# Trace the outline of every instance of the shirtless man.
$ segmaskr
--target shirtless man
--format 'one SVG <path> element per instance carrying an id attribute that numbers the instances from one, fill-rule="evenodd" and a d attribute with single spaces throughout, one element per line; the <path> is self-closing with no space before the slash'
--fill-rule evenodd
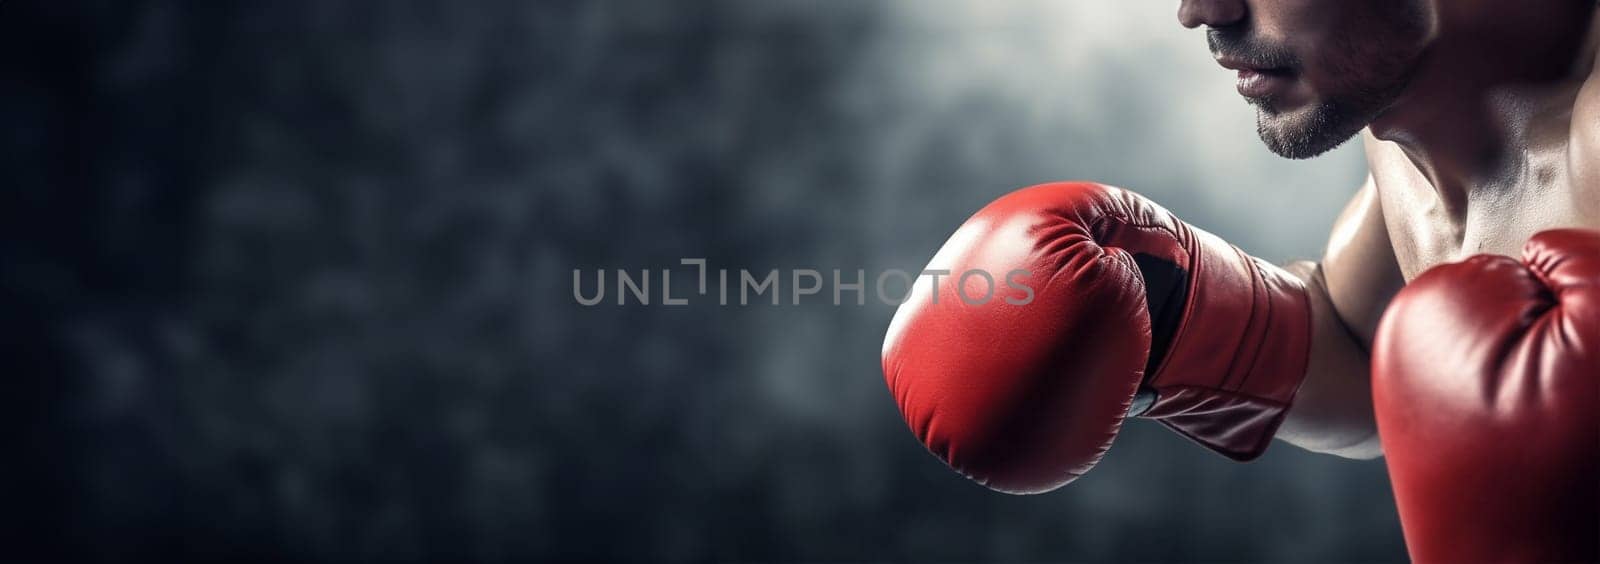
<path id="1" fill-rule="evenodd" d="M 1033 291 L 978 307 L 958 299 L 974 276 L 920 285 L 896 314 L 884 346 L 884 373 L 909 426 L 921 441 L 953 468 L 994 489 L 1018 493 L 1052 490 L 1089 470 L 1111 444 L 1126 413 L 1151 418 L 1217 452 L 1241 460 L 1259 456 L 1273 437 L 1310 450 L 1355 458 L 1387 457 L 1410 553 L 1418 561 L 1600 560 L 1600 280 L 1600 79 L 1594 79 L 1600 27 L 1594 0 L 1182 0 L 1178 16 L 1185 28 L 1204 28 L 1217 63 L 1238 73 L 1238 92 L 1257 108 L 1260 138 L 1281 157 L 1309 159 L 1360 134 L 1371 173 L 1335 224 L 1323 260 L 1275 268 L 1238 251 L 1128 190 L 1081 182 L 1040 185 L 1003 197 L 971 218 L 934 258 L 929 270 L 1030 273 Z"/>

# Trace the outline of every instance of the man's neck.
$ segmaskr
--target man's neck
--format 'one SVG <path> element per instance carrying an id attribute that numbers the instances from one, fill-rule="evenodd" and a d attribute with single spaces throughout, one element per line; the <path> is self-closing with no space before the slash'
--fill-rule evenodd
<path id="1" fill-rule="evenodd" d="M 1566 118 L 1579 87 L 1589 75 L 1600 40 L 1600 26 L 1592 23 L 1599 15 L 1588 11 L 1564 27 L 1555 18 L 1540 42 L 1497 41 L 1493 38 L 1463 34 L 1442 37 L 1425 53 L 1419 74 L 1395 105 L 1371 124 L 1371 131 L 1377 138 L 1395 142 L 1433 185 L 1450 215 L 1463 216 L 1475 191 L 1515 185 L 1530 150 L 1548 137 L 1552 120 Z M 1520 45 L 1515 51 L 1506 45 Z"/>

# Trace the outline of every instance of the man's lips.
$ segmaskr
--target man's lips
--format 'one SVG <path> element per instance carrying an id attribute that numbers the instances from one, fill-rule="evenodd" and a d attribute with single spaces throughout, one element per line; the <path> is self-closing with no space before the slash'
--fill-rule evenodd
<path id="1" fill-rule="evenodd" d="M 1273 98 L 1277 95 L 1285 91 L 1294 84 L 1294 76 L 1286 71 L 1282 72 L 1249 70 L 1238 70 L 1237 75 L 1237 83 L 1236 87 L 1239 94 L 1247 98 L 1264 100 Z"/>
<path id="2" fill-rule="evenodd" d="M 1289 67 L 1266 67 L 1246 62 L 1239 59 L 1220 55 L 1216 61 L 1223 67 L 1237 72 L 1237 90 L 1244 97 L 1255 99 L 1269 99 L 1287 90 L 1295 81 L 1295 74 Z"/>

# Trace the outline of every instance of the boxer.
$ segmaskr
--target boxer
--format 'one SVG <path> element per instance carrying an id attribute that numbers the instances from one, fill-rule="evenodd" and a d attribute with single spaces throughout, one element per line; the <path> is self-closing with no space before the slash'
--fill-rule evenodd
<path id="1" fill-rule="evenodd" d="M 1258 134 L 1272 152 L 1296 160 L 1318 155 L 1360 135 L 1370 173 L 1338 219 L 1321 260 L 1278 267 L 1253 258 L 1129 190 L 1085 182 L 1040 185 L 1008 195 L 980 211 L 956 232 L 928 266 L 933 270 L 1027 273 L 1028 294 L 1012 287 L 981 307 L 957 300 L 963 279 L 922 280 L 893 318 L 883 348 L 884 375 L 908 425 L 928 449 L 958 471 L 994 489 L 1020 494 L 1051 490 L 1090 470 L 1110 446 L 1126 415 L 1150 418 L 1219 453 L 1244 461 L 1260 455 L 1273 438 L 1313 451 L 1354 458 L 1387 457 L 1409 554 L 1417 561 L 1600 561 L 1600 240 L 1600 87 L 1595 60 L 1600 34 L 1594 0 L 1181 0 L 1177 17 L 1186 28 L 1203 28 L 1218 65 L 1238 73 L 1238 92 L 1257 109 Z"/>

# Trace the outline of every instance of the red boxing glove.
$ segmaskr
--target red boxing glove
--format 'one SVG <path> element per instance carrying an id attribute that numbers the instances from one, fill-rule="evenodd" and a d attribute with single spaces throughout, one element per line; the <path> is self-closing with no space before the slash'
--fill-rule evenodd
<path id="1" fill-rule="evenodd" d="M 1600 562 L 1600 355 L 1600 231 L 1560 230 L 1539 233 L 1524 247 L 1522 260 L 1484 255 L 1430 269 L 1400 292 L 1386 311 L 1375 341 L 1372 375 L 1377 420 L 1410 556 L 1416 562 Z"/>
<path id="2" fill-rule="evenodd" d="M 1137 398 L 1154 399 L 1133 410 L 1235 460 L 1257 457 L 1271 440 L 1305 374 L 1310 338 L 1310 306 L 1301 282 L 1284 271 L 1250 257 L 1211 234 L 1189 227 L 1155 204 L 1126 190 L 1090 183 L 1056 183 L 1027 188 L 998 199 L 967 221 L 932 260 L 927 271 L 950 271 L 933 282 L 925 275 L 893 318 L 883 349 L 884 375 L 907 424 L 927 448 L 959 472 L 995 490 L 1017 493 L 1045 492 L 1070 482 L 1099 462 Z"/>

